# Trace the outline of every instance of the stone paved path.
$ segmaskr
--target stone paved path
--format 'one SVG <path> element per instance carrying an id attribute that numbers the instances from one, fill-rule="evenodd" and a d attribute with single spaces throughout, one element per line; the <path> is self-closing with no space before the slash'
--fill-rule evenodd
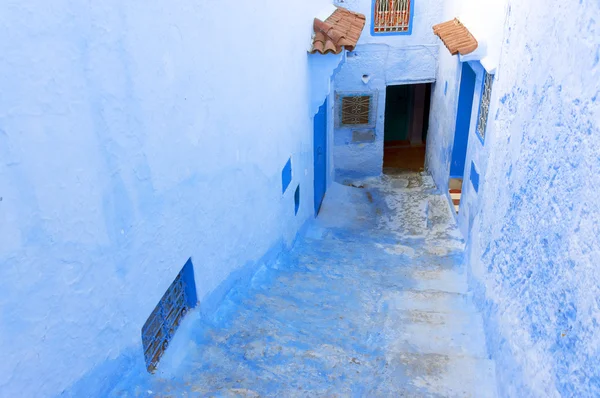
<path id="1" fill-rule="evenodd" d="M 111 395 L 122 397 L 146 396 L 291 397 L 495 397 L 494 363 L 488 359 L 481 318 L 469 298 L 462 256 L 463 244 L 446 199 L 436 190 L 430 177 L 416 173 L 407 173 L 333 186 L 328 193 L 318 220 L 290 252 L 281 256 L 274 266 L 261 268 L 249 287 L 232 290 L 214 320 L 194 320 L 193 331 L 175 371 L 126 377 Z"/>

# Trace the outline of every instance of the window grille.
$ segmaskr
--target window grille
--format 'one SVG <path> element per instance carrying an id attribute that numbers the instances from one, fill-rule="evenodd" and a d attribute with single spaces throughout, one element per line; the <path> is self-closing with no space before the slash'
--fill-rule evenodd
<path id="1" fill-rule="evenodd" d="M 335 128 L 374 128 L 376 124 L 377 114 L 378 90 L 372 91 L 347 91 L 335 92 Z"/>
<path id="2" fill-rule="evenodd" d="M 411 12 L 411 4 L 412 0 L 375 0 L 374 21 L 374 27 L 373 29 L 374 33 L 396 33 L 409 32 L 411 20 L 410 16 Z"/>
<path id="3" fill-rule="evenodd" d="M 480 101 L 479 114 L 477 125 L 477 131 L 480 137 L 484 140 L 486 130 L 490 104 L 492 88 L 493 80 L 493 75 L 492 75 L 485 72 L 483 88 Z"/>
<path id="4" fill-rule="evenodd" d="M 348 96 L 342 98 L 342 124 L 347 125 L 365 125 L 369 124 L 370 118 L 371 100 L 371 96 Z"/>
<path id="5" fill-rule="evenodd" d="M 189 260 L 170 286 L 143 326 L 142 331 L 142 341 L 147 369 L 151 374 L 156 370 L 159 360 L 166 350 L 170 341 L 173 337 L 181 322 L 188 311 L 196 305 L 197 300 L 192 261 Z"/>

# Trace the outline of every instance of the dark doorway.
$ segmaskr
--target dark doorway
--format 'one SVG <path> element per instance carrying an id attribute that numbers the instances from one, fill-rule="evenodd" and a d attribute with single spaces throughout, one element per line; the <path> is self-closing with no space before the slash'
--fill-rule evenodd
<path id="1" fill-rule="evenodd" d="M 384 168 L 418 171 L 424 170 L 425 154 L 425 146 L 429 117 L 431 90 L 431 83 L 424 84 L 396 85 L 386 87 L 386 97 L 384 131 Z"/>
<path id="2" fill-rule="evenodd" d="M 402 85 L 398 86 L 388 86 L 386 90 L 386 102 L 384 128 L 385 133 L 384 142 L 386 146 L 401 146 L 409 143 L 408 139 L 410 116 L 412 98 L 411 91 L 411 86 L 407 85 Z"/>

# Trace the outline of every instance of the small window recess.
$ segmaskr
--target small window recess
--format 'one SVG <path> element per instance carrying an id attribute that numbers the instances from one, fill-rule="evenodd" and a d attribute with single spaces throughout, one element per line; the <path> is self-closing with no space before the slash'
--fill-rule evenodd
<path id="1" fill-rule="evenodd" d="M 166 350 L 181 322 L 190 309 L 194 308 L 197 303 L 197 298 L 193 267 L 191 259 L 189 259 L 161 299 L 147 320 L 142 328 L 142 341 L 146 365 L 148 372 L 154 373 L 162 356 Z"/>
<path id="2" fill-rule="evenodd" d="M 482 143 L 484 143 L 487 126 L 491 96 L 494 77 L 494 75 L 487 73 L 484 69 L 484 74 L 481 95 L 479 106 L 479 110 L 477 122 L 477 129 L 476 127 L 477 134 Z"/>
<path id="3" fill-rule="evenodd" d="M 371 35 L 409 35 L 412 31 L 412 23 L 414 11 L 414 7 L 413 0 L 373 0 L 373 17 Z"/>

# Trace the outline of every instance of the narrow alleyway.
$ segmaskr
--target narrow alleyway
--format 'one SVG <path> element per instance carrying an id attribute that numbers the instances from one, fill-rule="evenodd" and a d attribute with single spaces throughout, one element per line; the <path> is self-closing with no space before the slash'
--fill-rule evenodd
<path id="1" fill-rule="evenodd" d="M 177 365 L 168 364 L 155 375 L 126 375 L 112 395 L 124 397 L 143 396 L 253 396 L 470 397 L 495 397 L 494 363 L 488 359 L 481 319 L 467 294 L 466 271 L 462 263 L 463 243 L 455 226 L 447 200 L 436 190 L 430 177 L 416 173 L 405 173 L 333 186 L 329 191 L 320 216 L 304 238 L 273 267 L 261 269 L 248 288 L 232 291 L 213 321 L 193 319 L 192 335 Z"/>

